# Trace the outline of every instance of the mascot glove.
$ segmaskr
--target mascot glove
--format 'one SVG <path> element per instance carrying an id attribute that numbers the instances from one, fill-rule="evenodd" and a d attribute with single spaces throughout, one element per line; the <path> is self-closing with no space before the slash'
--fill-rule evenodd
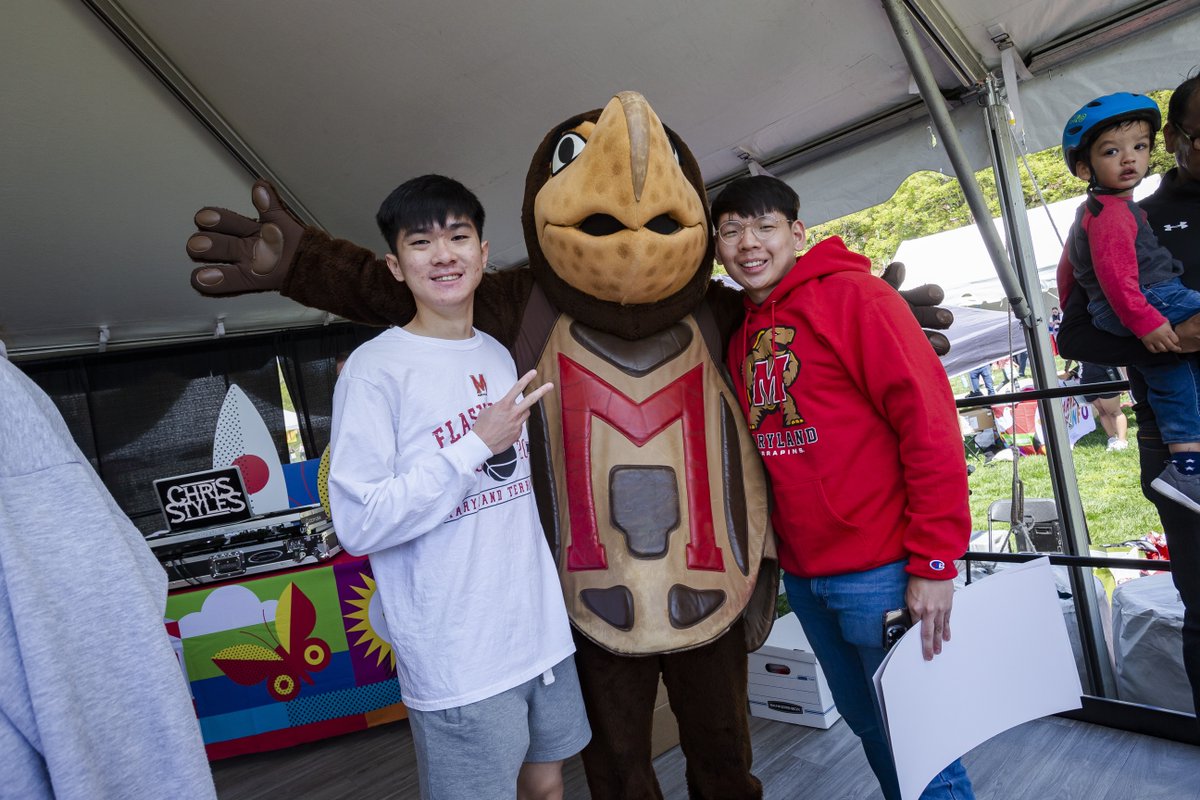
<path id="1" fill-rule="evenodd" d="M 219 296 L 280 289 L 294 261 L 305 226 L 280 199 L 273 186 L 267 181 L 259 180 L 252 187 L 252 201 L 259 215 L 257 221 L 223 208 L 205 207 L 195 214 L 195 224 L 199 231 L 188 238 L 187 253 L 193 261 L 207 265 L 192 270 L 191 285 L 201 294 Z"/>
<path id="2" fill-rule="evenodd" d="M 953 314 L 947 309 L 937 306 L 944 300 L 944 290 L 935 284 L 927 284 L 908 290 L 899 290 L 905 279 L 905 268 L 902 262 L 892 262 L 881 275 L 882 279 L 899 292 L 909 306 L 911 312 L 923 329 L 937 356 L 945 356 L 950 351 L 950 343 L 946 336 L 938 331 L 949 328 L 953 321 Z"/>

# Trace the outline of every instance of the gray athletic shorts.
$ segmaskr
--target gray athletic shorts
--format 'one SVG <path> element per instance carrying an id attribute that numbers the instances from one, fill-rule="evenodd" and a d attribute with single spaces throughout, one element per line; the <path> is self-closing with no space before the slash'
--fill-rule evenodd
<path id="1" fill-rule="evenodd" d="M 513 800 L 519 771 L 524 762 L 557 762 L 577 753 L 590 741 L 591 733 L 584 708 L 573 655 L 540 676 L 490 698 L 467 705 L 435 711 L 408 711 L 416 752 L 421 795 L 426 800 Z"/>

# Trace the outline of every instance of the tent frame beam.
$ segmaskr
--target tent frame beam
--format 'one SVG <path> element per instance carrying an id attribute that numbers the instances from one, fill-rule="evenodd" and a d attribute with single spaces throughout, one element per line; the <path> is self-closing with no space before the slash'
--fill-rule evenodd
<path id="1" fill-rule="evenodd" d="M 1200 8 L 1200 0 L 1151 0 L 1142 4 L 1126 9 L 1119 14 L 1097 22 L 1084 31 L 1074 31 L 1067 36 L 1050 42 L 1026 53 L 1026 65 L 1031 73 L 1040 75 L 1082 56 L 1092 54 L 1098 49 L 1113 45 L 1149 29 L 1169 22 Z"/>
<path id="2" fill-rule="evenodd" d="M 932 43 L 942 54 L 947 64 L 964 87 L 978 87 L 987 79 L 989 72 L 980 55 L 964 36 L 960 28 L 949 16 L 938 0 L 904 0 L 905 5 Z"/>
<path id="3" fill-rule="evenodd" d="M 222 115 L 214 108 L 197 88 L 125 11 L 116 0 L 81 0 L 84 4 L 133 54 L 150 72 L 216 139 L 253 178 L 269 180 L 287 205 L 307 225 L 323 228 L 315 216 L 295 195 L 280 178 Z"/>
<path id="4" fill-rule="evenodd" d="M 898 42 L 920 91 L 933 125 L 945 149 L 1004 290 L 1013 312 L 1026 327 L 1032 327 L 1031 312 L 1015 272 L 1009 261 L 1003 244 L 991 221 L 991 214 L 950 116 L 949 111 L 916 34 L 909 11 L 902 0 L 881 0 Z"/>

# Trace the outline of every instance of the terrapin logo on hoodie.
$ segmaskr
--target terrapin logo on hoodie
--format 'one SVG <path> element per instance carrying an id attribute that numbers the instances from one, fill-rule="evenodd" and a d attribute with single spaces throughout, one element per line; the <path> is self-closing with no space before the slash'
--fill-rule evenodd
<path id="1" fill-rule="evenodd" d="M 785 426 L 803 425 L 804 421 L 791 390 L 800 372 L 800 361 L 788 347 L 795 337 L 795 329 L 790 327 L 773 327 L 758 331 L 750 352 L 744 363 L 745 381 L 749 398 L 748 423 L 751 431 L 757 431 L 767 414 L 782 411 Z"/>
<path id="2" fill-rule="evenodd" d="M 818 439 L 816 427 L 806 425 L 797 400 L 801 361 L 791 347 L 797 333 L 794 327 L 772 325 L 757 332 L 753 337 L 753 343 L 743 363 L 743 376 L 748 400 L 747 421 L 760 453 L 765 457 L 775 455 L 804 453 L 804 445 L 814 444 Z M 780 425 L 767 424 L 768 431 L 759 430 L 770 416 L 781 415 Z"/>

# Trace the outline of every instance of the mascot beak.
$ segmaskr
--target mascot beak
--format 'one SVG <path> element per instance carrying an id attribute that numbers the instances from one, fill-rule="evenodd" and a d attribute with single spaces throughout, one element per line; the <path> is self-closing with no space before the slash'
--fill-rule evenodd
<path id="1" fill-rule="evenodd" d="M 643 189 L 645 184 L 649 160 L 651 115 L 649 104 L 640 93 L 629 91 L 619 92 L 616 97 L 620 102 L 625 119 L 629 139 L 631 180 L 635 200 L 640 202 Z"/>

